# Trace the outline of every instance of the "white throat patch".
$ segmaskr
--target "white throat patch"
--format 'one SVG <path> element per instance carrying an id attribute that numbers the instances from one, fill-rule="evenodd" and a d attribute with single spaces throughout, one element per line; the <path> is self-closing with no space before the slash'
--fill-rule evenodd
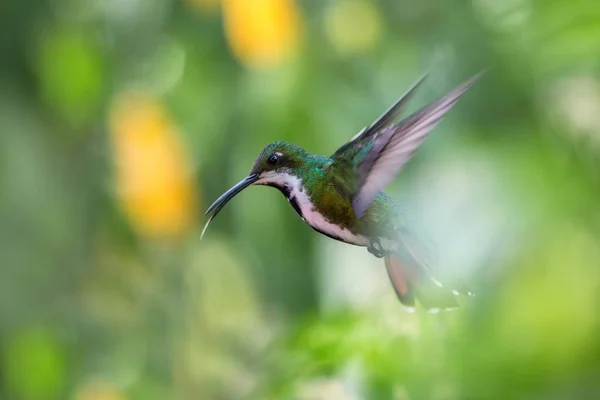
<path id="1" fill-rule="evenodd" d="M 316 210 L 307 193 L 302 186 L 302 180 L 291 174 L 270 171 L 263 173 L 256 183 L 260 185 L 275 185 L 282 188 L 286 188 L 289 192 L 289 196 L 288 201 L 295 200 L 302 215 L 302 219 L 309 225 L 317 230 L 349 243 L 362 246 L 367 246 L 369 241 L 366 237 L 354 234 L 348 230 L 337 225 L 331 223 L 320 213 Z"/>

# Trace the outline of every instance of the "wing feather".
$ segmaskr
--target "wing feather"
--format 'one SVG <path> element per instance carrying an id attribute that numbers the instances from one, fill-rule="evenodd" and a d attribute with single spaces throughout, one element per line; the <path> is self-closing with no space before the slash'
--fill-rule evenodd
<path id="1" fill-rule="evenodd" d="M 438 100 L 424 107 L 396 125 L 384 126 L 382 130 L 374 136 L 372 146 L 359 164 L 358 168 L 360 183 L 358 191 L 353 198 L 353 206 L 356 216 L 360 218 L 376 196 L 400 171 L 409 160 L 414 152 L 423 142 L 428 134 L 437 126 L 444 116 L 457 103 L 459 99 L 474 83 L 480 77 L 481 72 L 470 79 L 457 88 Z"/>
<path id="2" fill-rule="evenodd" d="M 421 76 L 407 91 L 378 118 L 369 126 L 365 127 L 360 131 L 348 142 L 339 148 L 330 158 L 343 158 L 348 156 L 347 151 L 352 151 L 357 142 L 364 141 L 379 132 L 383 128 L 394 122 L 402 109 L 412 97 L 418 88 L 424 81 L 428 75 L 427 73 Z"/>

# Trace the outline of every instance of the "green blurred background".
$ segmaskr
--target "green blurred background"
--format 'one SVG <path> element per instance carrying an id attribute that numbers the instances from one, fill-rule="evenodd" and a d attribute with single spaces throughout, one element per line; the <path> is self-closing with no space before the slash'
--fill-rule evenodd
<path id="1" fill-rule="evenodd" d="M 420 0 L 309 0 L 3 0 L 0 11 L 0 398 L 29 400 L 298 399 L 600 399 L 600 4 L 597 0 Z M 397 302 L 381 262 L 361 249 L 333 241 L 309 229 L 275 189 L 248 189 L 229 204 L 199 241 L 204 209 L 220 194 L 246 174 L 260 149 L 273 140 L 289 140 L 317 153 L 330 154 L 388 107 L 426 69 L 432 74 L 411 105 L 411 110 L 443 94 L 483 68 L 491 69 L 437 128 L 388 191 L 404 202 L 437 243 L 439 273 L 469 278 L 478 296 L 460 299 L 460 310 L 436 314 L 406 312 Z"/>

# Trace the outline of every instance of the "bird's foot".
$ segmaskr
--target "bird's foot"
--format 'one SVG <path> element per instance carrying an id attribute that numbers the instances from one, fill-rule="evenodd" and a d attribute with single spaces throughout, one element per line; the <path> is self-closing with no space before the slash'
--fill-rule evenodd
<path id="1" fill-rule="evenodd" d="M 385 252 L 382 248 L 380 243 L 378 239 L 374 238 L 375 239 L 371 239 L 368 247 L 368 251 L 373 255 L 378 258 L 382 258 L 385 256 Z"/>

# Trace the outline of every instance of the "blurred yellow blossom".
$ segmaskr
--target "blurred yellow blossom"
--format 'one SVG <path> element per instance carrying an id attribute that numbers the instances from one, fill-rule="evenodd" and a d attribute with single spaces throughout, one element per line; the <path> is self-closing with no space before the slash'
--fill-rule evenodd
<path id="1" fill-rule="evenodd" d="M 246 65 L 257 68 L 273 67 L 291 56 L 297 49 L 300 30 L 300 13 L 294 0 L 226 0 L 223 2 L 226 33 L 230 47 L 237 57 Z"/>
<path id="2" fill-rule="evenodd" d="M 138 93 L 126 93 L 117 99 L 111 113 L 111 127 L 112 141 L 116 166 L 116 184 L 118 200 L 125 213 L 134 227 L 140 234 L 150 236 L 171 236 L 183 233 L 194 221 L 194 190 L 189 159 L 179 139 L 178 133 L 160 102 L 148 96 Z"/>
<path id="3" fill-rule="evenodd" d="M 352 54 L 363 53 L 373 48 L 380 39 L 382 31 L 382 19 L 379 11 L 374 3 L 369 0 L 346 0 L 342 1 L 338 1 L 331 5 L 325 17 L 325 31 L 328 38 L 334 48 L 339 52 L 343 54 Z"/>

